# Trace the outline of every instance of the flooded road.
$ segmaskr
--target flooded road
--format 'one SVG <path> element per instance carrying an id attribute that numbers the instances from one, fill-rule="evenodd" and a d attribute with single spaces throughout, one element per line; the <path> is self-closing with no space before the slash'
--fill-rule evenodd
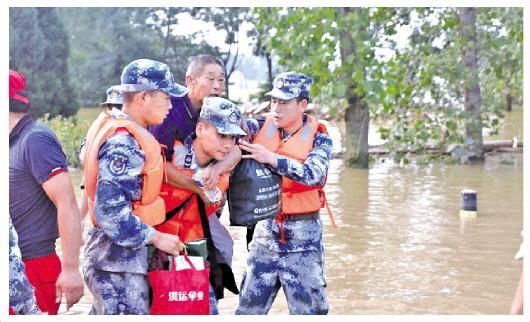
<path id="1" fill-rule="evenodd" d="M 522 228 L 522 158 L 516 158 L 513 165 L 500 164 L 498 159 L 491 158 L 482 166 L 435 166 L 424 168 L 399 168 L 377 163 L 369 171 L 344 169 L 338 160 L 333 174 L 338 180 L 329 181 L 328 195 L 336 212 L 338 231 L 327 226 L 325 239 L 329 288 L 328 294 L 334 313 L 375 314 L 505 314 L 509 308 L 522 266 L 512 259 L 520 243 L 519 233 Z M 458 215 L 460 207 L 460 191 L 466 188 L 476 189 L 478 197 L 478 217 L 473 220 L 461 220 Z"/>
<path id="2" fill-rule="evenodd" d="M 519 233 L 522 228 L 522 155 L 514 155 L 513 164 L 502 164 L 503 155 L 488 158 L 484 165 L 476 166 L 439 165 L 426 167 L 409 166 L 405 168 L 379 162 L 367 170 L 345 169 L 341 160 L 333 160 L 326 191 L 338 228 L 331 227 L 326 212 L 321 212 L 325 226 L 324 239 L 325 243 L 327 291 L 331 314 L 505 314 L 509 307 L 523 264 L 512 259 L 521 241 Z M 244 270 L 246 258 L 245 230 L 239 227 L 228 227 L 235 241 L 234 272 L 239 283 Z M 458 214 L 460 207 L 460 191 L 466 188 L 476 189 L 478 197 L 478 215 L 476 219 L 461 220 Z M 220 301 L 220 314 L 232 314 L 237 304 L 237 296 L 227 292 L 226 298 Z M 82 302 L 74 306 L 71 313 L 88 313 L 91 298 L 87 290 Z M 281 291 L 270 314 L 284 314 L 288 312 L 284 297 Z M 79 174 L 72 170 L 75 184 L 79 182 Z M 227 225 L 227 213 L 221 217 Z"/>
<path id="3" fill-rule="evenodd" d="M 408 165 L 403 167 L 387 162 L 377 161 L 368 169 L 349 169 L 338 159 L 332 160 L 326 192 L 338 229 L 332 228 L 325 210 L 321 214 L 324 222 L 325 268 L 330 314 L 507 314 L 523 264 L 512 259 L 521 242 L 520 233 L 523 221 L 523 154 L 491 154 L 482 165 L 446 165 L 440 164 L 425 166 Z M 247 256 L 244 228 L 228 227 L 235 241 L 233 266 L 236 279 L 240 283 Z M 459 217 L 461 191 L 467 188 L 477 190 L 478 218 L 464 220 Z M 221 314 L 233 314 L 237 304 L 237 296 L 225 291 L 226 298 L 220 301 L 219 307 Z M 91 297 L 87 289 L 82 301 L 71 309 L 70 314 L 85 314 L 89 312 Z M 288 314 L 283 293 L 279 292 L 270 314 Z M 80 176 L 78 171 L 72 170 L 74 184 L 78 187 Z M 226 208 L 221 220 L 228 226 Z"/>

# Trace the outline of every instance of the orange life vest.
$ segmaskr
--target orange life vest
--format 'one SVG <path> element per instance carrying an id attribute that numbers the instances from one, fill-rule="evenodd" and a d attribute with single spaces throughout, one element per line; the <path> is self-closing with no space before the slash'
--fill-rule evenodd
<path id="1" fill-rule="evenodd" d="M 173 216 L 155 227 L 158 231 L 178 235 L 180 240 L 184 242 L 204 238 L 204 233 L 200 219 L 199 210 L 197 199 L 199 196 L 192 191 L 176 187 L 165 182 L 162 186 L 160 194 L 165 203 L 166 213 L 170 213 L 179 207 L 181 207 Z M 224 173 L 219 180 L 218 187 L 222 192 L 227 191 L 229 175 Z M 193 174 L 191 169 L 180 166 L 176 168 L 191 178 Z M 184 149 L 182 142 L 175 140 L 174 149 L 178 153 Z M 206 207 L 206 213 L 209 217 L 220 207 Z"/>
<path id="2" fill-rule="evenodd" d="M 87 132 L 86 139 L 88 140 L 89 137 L 93 138 L 95 135 L 100 129 L 106 119 L 111 117 L 110 113 L 106 110 L 102 111 L 94 121 L 89 128 Z M 86 143 L 85 143 L 80 152 L 80 153 L 79 157 L 84 166 L 84 162 L 86 154 L 86 147 L 87 149 Z"/>
<path id="3" fill-rule="evenodd" d="M 145 160 L 144 167 L 141 173 L 143 177 L 142 195 L 142 199 L 138 201 L 134 201 L 132 206 L 134 215 L 138 216 L 141 221 L 148 225 L 153 226 L 163 222 L 165 215 L 164 201 L 159 195 L 161 186 L 164 176 L 165 162 L 161 152 L 161 146 L 151 133 L 136 123 L 126 119 L 120 119 L 114 118 L 105 112 L 102 112 L 88 131 L 86 141 L 86 149 L 84 161 L 84 179 L 88 202 L 89 213 L 91 214 L 93 224 L 97 224 L 94 214 L 94 202 L 97 185 L 98 169 L 98 156 L 100 147 L 107 139 L 119 129 L 124 129 L 130 133 L 138 142 L 141 150 L 145 153 Z"/>
<path id="4" fill-rule="evenodd" d="M 327 133 L 324 125 L 317 122 L 317 120 L 311 116 L 307 115 L 307 121 L 300 130 L 299 130 L 285 142 L 281 138 L 279 130 L 274 123 L 272 117 L 267 117 L 265 123 L 253 141 L 253 143 L 259 143 L 269 150 L 290 158 L 303 162 L 313 147 L 314 137 L 317 131 Z M 322 207 L 321 192 L 322 187 L 313 187 L 304 185 L 297 182 L 286 177 L 282 177 L 282 213 L 288 215 L 304 214 L 317 211 Z"/>

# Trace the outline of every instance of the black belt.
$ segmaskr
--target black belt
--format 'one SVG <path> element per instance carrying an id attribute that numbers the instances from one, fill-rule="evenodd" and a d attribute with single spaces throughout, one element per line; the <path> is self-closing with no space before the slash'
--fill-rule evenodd
<path id="1" fill-rule="evenodd" d="M 306 220 L 319 219 L 319 211 L 311 213 L 295 214 L 290 214 L 292 215 L 284 214 L 283 216 L 286 222 L 287 221 L 291 221 Z"/>

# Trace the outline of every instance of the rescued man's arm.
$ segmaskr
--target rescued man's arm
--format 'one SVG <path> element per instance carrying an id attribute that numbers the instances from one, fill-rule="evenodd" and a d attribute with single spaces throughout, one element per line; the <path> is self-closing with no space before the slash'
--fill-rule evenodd
<path id="1" fill-rule="evenodd" d="M 239 162 L 241 159 L 241 151 L 237 145 L 234 145 L 233 149 L 229 153 L 225 159 L 217 162 L 213 163 L 206 168 L 204 174 L 204 186 L 208 189 L 212 189 L 218 184 L 219 178 L 222 174 L 231 172 Z"/>
<path id="2" fill-rule="evenodd" d="M 166 183 L 182 189 L 189 190 L 195 193 L 202 199 L 206 206 L 215 206 L 219 202 L 211 202 L 207 196 L 204 190 L 196 183 L 194 179 L 187 175 L 181 170 L 177 169 L 169 160 L 166 164 L 166 169 L 167 179 Z"/>
<path id="3" fill-rule="evenodd" d="M 177 169 L 171 162 L 167 161 L 166 164 L 167 183 L 174 186 L 182 189 L 189 190 L 198 194 L 203 190 L 196 184 L 194 179 L 184 173 L 184 171 Z"/>

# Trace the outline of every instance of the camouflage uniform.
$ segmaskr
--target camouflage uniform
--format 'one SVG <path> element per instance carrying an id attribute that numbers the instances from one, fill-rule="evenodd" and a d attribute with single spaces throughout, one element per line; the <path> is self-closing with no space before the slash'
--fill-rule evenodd
<path id="1" fill-rule="evenodd" d="M 192 141 L 196 136 L 192 134 L 183 142 L 184 146 L 174 149 L 173 164 L 180 168 L 185 166 L 189 168 L 193 173 L 197 173 L 201 169 L 198 164 L 193 149 Z M 210 283 L 209 287 L 210 315 L 219 315 L 217 301 L 214 290 Z M 229 234 L 223 226 L 219 223 L 222 227 L 219 231 L 219 238 L 226 244 L 233 245 L 233 242 Z M 207 217 L 210 225 L 220 221 L 215 215 Z M 232 254 L 230 251 L 229 257 L 230 263 Z"/>
<path id="2" fill-rule="evenodd" d="M 281 237 L 279 223 L 273 218 L 260 221 L 256 225 L 252 242 L 249 246 L 249 257 L 241 285 L 239 304 L 235 314 L 267 314 L 277 294 L 278 290 L 282 287 L 287 300 L 290 314 L 327 314 L 328 306 L 325 290 L 324 261 L 322 235 L 323 227 L 320 219 L 296 220 L 287 220 L 283 224 L 286 243 L 280 242 Z M 331 156 L 332 142 L 328 135 L 317 132 L 314 138 L 313 147 L 304 163 L 279 155 L 276 168 L 272 169 L 274 172 L 308 186 L 322 185 L 325 181 Z M 282 73 L 275 80 L 275 89 L 267 94 L 286 101 L 299 97 L 307 97 L 309 86 L 312 80 L 304 75 L 291 73 Z M 256 120 L 248 119 L 247 124 L 252 139 L 261 127 Z"/>
<path id="3" fill-rule="evenodd" d="M 199 118 L 206 120 L 215 127 L 218 133 L 225 135 L 242 136 L 247 134 L 240 128 L 241 117 L 241 113 L 237 106 L 231 102 L 223 98 L 215 97 L 205 97 Z M 216 214 L 208 216 L 208 222 L 213 244 L 215 248 L 215 254 L 209 254 L 211 258 L 215 256 L 216 262 L 225 264 L 231 267 L 233 252 L 233 241 L 229 233 L 220 221 Z M 197 161 L 195 152 L 193 148 L 193 141 L 197 138 L 194 132 L 184 140 L 182 147 L 175 148 L 172 163 L 178 168 L 189 168 L 195 175 L 202 170 Z M 217 299 L 215 292 L 211 284 L 209 293 L 210 301 L 210 315 L 214 315 L 218 314 Z M 202 186 L 203 182 L 197 182 Z"/>
<path id="4" fill-rule="evenodd" d="M 22 262 L 20 250 L 18 246 L 18 235 L 12 223 L 11 217 L 9 215 L 9 305 L 16 314 L 40 314 L 41 312 L 37 305 L 33 287 L 29 282 L 26 276 L 25 271 L 24 263 Z"/>
<path id="5" fill-rule="evenodd" d="M 132 201 L 141 200 L 142 179 L 140 175 L 144 165 L 145 157 L 136 140 L 129 133 L 120 133 L 110 137 L 101 147 L 98 155 L 99 167 L 98 183 L 96 193 L 94 208 L 94 213 L 98 226 L 90 229 L 85 250 L 84 274 L 86 283 L 94 297 L 94 314 L 149 314 L 148 302 L 149 298 L 147 276 L 147 245 L 154 233 L 154 228 L 142 223 L 138 217 L 132 215 Z M 113 115 L 121 112 L 113 109 Z"/>
<path id="6" fill-rule="evenodd" d="M 138 143 L 127 131 L 120 131 L 108 138 L 99 149 L 97 186 L 94 202 L 94 215 L 98 226 L 90 229 L 85 249 L 84 278 L 94 298 L 92 313 L 99 314 L 149 314 L 149 289 L 147 276 L 148 256 L 147 244 L 152 240 L 155 229 L 145 224 L 137 217 L 132 214 L 132 202 L 141 200 L 143 183 L 141 174 L 144 167 L 145 155 Z M 174 82 L 173 77 L 166 64 L 147 59 L 138 59 L 125 66 L 121 76 L 121 92 L 134 92 L 158 90 L 172 96 L 184 96 L 187 91 L 184 87 Z M 111 116 L 117 118 L 130 118 L 120 110 L 112 109 Z"/>

